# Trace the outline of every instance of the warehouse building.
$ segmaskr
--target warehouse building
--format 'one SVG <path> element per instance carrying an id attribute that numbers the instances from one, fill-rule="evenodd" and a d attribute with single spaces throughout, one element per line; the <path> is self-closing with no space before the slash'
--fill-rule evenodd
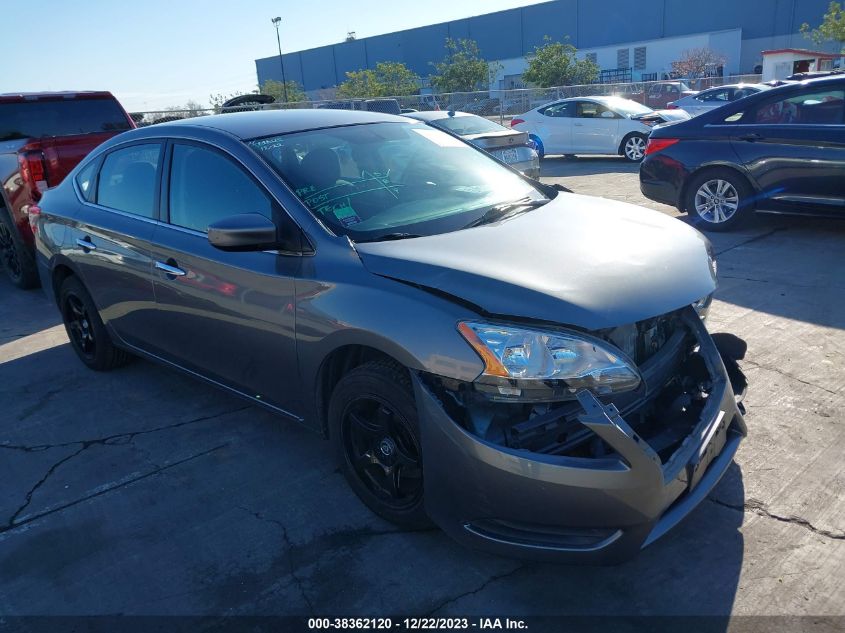
<path id="1" fill-rule="evenodd" d="M 321 95 L 345 80 L 345 72 L 375 67 L 378 61 L 400 61 L 424 78 L 434 70 L 430 63 L 443 59 L 445 38 L 471 38 L 477 42 L 484 58 L 500 66 L 493 88 L 522 87 L 520 76 L 525 67 L 525 58 L 547 35 L 557 40 L 567 39 L 579 49 L 579 55 L 594 59 L 608 78 L 617 76 L 635 81 L 662 78 L 687 49 L 706 47 L 718 52 L 726 59 L 722 74 L 731 75 L 761 72 L 763 50 L 805 48 L 811 43 L 799 32 L 803 22 L 818 26 L 830 0 L 658 0 L 554 0 L 549 2 L 284 54 L 283 61 L 286 79 L 298 81 L 311 96 Z M 278 56 L 255 60 L 259 83 L 283 78 Z M 832 53 L 836 46 L 822 48 Z"/>

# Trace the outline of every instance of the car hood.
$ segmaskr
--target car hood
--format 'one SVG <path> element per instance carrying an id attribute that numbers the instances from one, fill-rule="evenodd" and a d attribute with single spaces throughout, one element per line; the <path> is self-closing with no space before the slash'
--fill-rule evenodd
<path id="1" fill-rule="evenodd" d="M 354 245 L 365 267 L 372 273 L 438 291 L 470 303 L 486 314 L 540 320 L 592 329 L 618 326 L 663 314 L 692 303 L 714 291 L 715 285 L 706 238 L 688 225 L 660 213 L 632 205 L 591 197 L 562 193 L 543 207 L 488 225 L 432 236 L 395 241 L 359 243 Z"/>

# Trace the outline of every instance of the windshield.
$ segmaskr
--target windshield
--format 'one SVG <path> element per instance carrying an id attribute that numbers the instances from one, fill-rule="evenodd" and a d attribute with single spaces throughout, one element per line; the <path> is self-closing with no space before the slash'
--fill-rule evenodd
<path id="1" fill-rule="evenodd" d="M 388 122 L 320 129 L 252 140 L 248 142 L 281 176 L 316 217 L 337 234 L 363 241 L 436 234 L 460 229 L 495 206 L 519 200 L 547 200 L 542 193 L 519 176 L 453 136 L 423 124 Z"/>
<path id="2" fill-rule="evenodd" d="M 471 135 L 487 133 L 500 133 L 508 130 L 500 125 L 482 117 L 473 115 L 455 116 L 431 120 L 430 123 L 435 126 L 459 135 Z"/>
<path id="3" fill-rule="evenodd" d="M 653 112 L 653 109 L 649 107 L 628 99 L 611 97 L 605 100 L 605 103 L 609 108 L 622 115 L 630 118 L 630 117 Z"/>
<path id="4" fill-rule="evenodd" d="M 126 116 L 114 99 L 87 99 L 64 99 L 60 100 L 48 99 L 22 102 L 0 103 L 0 140 L 53 137 L 128 130 L 131 126 Z"/>

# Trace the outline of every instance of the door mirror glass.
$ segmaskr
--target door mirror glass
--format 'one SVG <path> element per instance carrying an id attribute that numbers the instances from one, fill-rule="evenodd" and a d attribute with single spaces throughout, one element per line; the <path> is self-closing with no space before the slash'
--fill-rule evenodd
<path id="1" fill-rule="evenodd" d="M 258 213 L 245 213 L 226 217 L 208 226 L 208 239 L 211 245 L 221 250 L 235 252 L 272 250 L 280 247 L 280 241 L 277 234 L 277 227 L 272 221 Z"/>

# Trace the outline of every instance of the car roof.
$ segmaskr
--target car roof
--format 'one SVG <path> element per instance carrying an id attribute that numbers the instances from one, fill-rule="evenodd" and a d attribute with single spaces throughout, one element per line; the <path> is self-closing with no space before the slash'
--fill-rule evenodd
<path id="1" fill-rule="evenodd" d="M 43 100 L 69 100 L 80 99 L 103 98 L 114 98 L 110 92 L 106 91 L 58 91 L 56 92 L 30 92 L 8 93 L 0 93 L 0 102 L 27 102 Z"/>
<path id="2" fill-rule="evenodd" d="M 402 115 L 405 117 L 410 118 L 425 122 L 447 118 L 470 116 L 477 116 L 470 113 L 459 111 L 442 111 L 432 111 L 408 113 Z"/>
<path id="3" fill-rule="evenodd" d="M 182 119 L 156 125 L 155 128 L 160 131 L 172 127 L 200 127 L 217 129 L 228 133 L 241 139 L 248 139 L 314 129 L 360 124 L 384 122 L 396 122 L 409 123 L 408 117 L 373 112 L 332 109 L 320 109 L 270 110 L 231 113 Z"/>

